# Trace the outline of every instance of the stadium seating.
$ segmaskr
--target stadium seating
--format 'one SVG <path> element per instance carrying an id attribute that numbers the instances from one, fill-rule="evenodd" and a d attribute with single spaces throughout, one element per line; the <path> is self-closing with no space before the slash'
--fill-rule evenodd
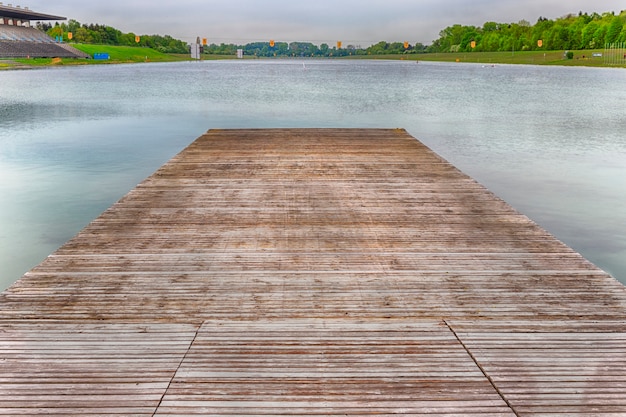
<path id="1" fill-rule="evenodd" d="M 87 58 L 89 56 L 66 44 L 57 43 L 50 37 L 44 33 L 34 28 L 29 27 L 17 26 L 2 24 L 0 27 L 0 58 L 50 57 L 71 58 Z"/>

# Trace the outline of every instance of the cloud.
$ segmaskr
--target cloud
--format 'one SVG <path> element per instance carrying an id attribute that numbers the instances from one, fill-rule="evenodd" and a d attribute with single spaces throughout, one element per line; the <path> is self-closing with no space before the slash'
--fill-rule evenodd
<path id="1" fill-rule="evenodd" d="M 617 11 L 614 0 L 595 0 L 591 6 L 587 0 L 473 0 L 363 0 L 319 0 L 309 1 L 279 0 L 231 0 L 227 1 L 179 0 L 171 2 L 109 0 L 105 2 L 87 2 L 75 0 L 58 0 L 52 3 L 44 0 L 32 0 L 28 6 L 32 9 L 40 12 L 63 15 L 84 23 L 99 23 L 109 25 L 126 32 L 141 34 L 168 34 L 187 41 L 195 40 L 196 36 L 207 37 L 212 43 L 228 42 L 243 43 L 268 39 L 310 41 L 316 43 L 341 41 L 359 43 L 365 46 L 381 40 L 420 42 L 428 44 L 438 37 L 439 31 L 454 24 L 482 26 L 486 21 L 515 22 L 525 19 L 534 24 L 541 15 L 553 19 L 569 13 Z"/>

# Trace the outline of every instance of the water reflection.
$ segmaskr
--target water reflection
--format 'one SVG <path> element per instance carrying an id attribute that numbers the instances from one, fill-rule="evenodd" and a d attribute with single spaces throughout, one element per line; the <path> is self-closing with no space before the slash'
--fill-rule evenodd
<path id="1" fill-rule="evenodd" d="M 626 282 L 626 165 L 626 136 L 622 133 L 626 122 L 626 72 L 602 69 L 519 66 L 498 66 L 372 61 L 300 61 L 239 61 L 82 67 L 0 73 L 0 271 L 4 287 L 18 278 L 168 159 L 209 128 L 318 127 L 402 127 L 604 269 Z"/>

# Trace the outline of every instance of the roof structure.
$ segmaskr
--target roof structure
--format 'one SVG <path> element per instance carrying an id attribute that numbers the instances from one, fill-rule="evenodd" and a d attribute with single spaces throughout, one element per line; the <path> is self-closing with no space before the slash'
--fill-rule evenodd
<path id="1" fill-rule="evenodd" d="M 42 20 L 66 20 L 66 17 L 58 16 L 35 12 L 26 7 L 23 8 L 18 6 L 6 5 L 0 3 L 0 16 L 4 17 L 30 21 L 35 20 L 41 21 Z"/>

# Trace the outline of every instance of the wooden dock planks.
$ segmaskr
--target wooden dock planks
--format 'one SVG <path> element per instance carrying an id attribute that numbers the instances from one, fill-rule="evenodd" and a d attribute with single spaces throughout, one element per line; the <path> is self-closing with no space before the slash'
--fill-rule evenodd
<path id="1" fill-rule="evenodd" d="M 445 324 L 436 322 L 396 323 L 370 321 L 359 323 L 325 320 L 305 320 L 288 322 L 205 322 L 160 405 L 157 415 L 256 415 L 260 414 L 331 415 L 441 414 L 515 416 Z"/>
<path id="2" fill-rule="evenodd" d="M 377 414 L 514 416 L 519 415 L 614 415 L 626 412 L 626 303 L 626 288 L 400 129 L 267 129 L 209 131 L 153 174 L 0 296 L 0 346 L 8 359 L 0 363 L 0 414 L 213 415 L 348 415 Z"/>
<path id="3" fill-rule="evenodd" d="M 197 328 L 191 325 L 144 324 L 140 325 L 79 323 L 48 323 L 44 319 L 37 321 L 27 321 L 0 325 L 0 415 L 152 415 L 159 404 L 163 395 L 195 336 Z"/>

